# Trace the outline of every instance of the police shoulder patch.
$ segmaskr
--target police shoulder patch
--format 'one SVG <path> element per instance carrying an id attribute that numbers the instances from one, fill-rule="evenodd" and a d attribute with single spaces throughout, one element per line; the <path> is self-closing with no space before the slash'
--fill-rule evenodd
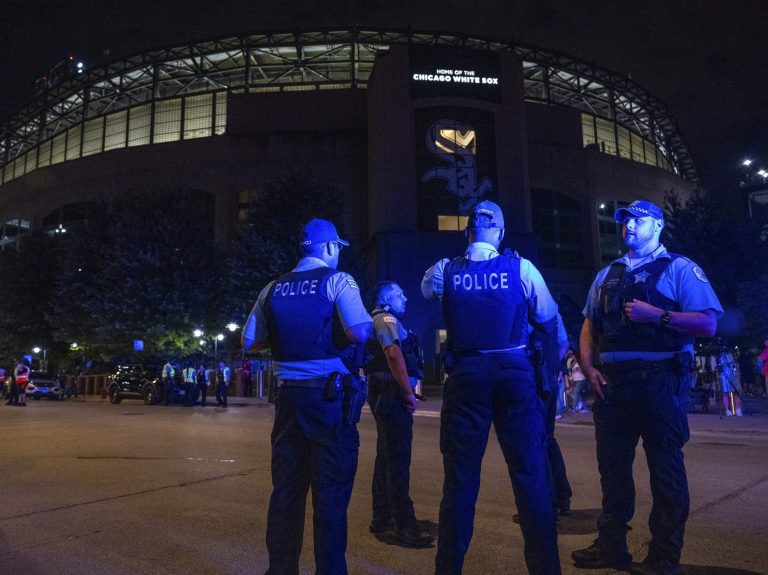
<path id="1" fill-rule="evenodd" d="M 383 321 L 386 323 L 391 323 L 395 324 L 397 323 L 397 319 L 394 317 L 390 315 L 384 315 L 383 317 Z"/>
<path id="2" fill-rule="evenodd" d="M 354 279 L 350 277 L 348 277 L 347 280 L 346 280 L 350 287 L 354 289 L 358 289 L 359 291 L 359 288 Z"/>
<path id="3" fill-rule="evenodd" d="M 708 279 L 702 268 L 698 266 L 693 266 L 692 270 L 695 276 L 701 281 L 707 283 L 709 283 Z"/>

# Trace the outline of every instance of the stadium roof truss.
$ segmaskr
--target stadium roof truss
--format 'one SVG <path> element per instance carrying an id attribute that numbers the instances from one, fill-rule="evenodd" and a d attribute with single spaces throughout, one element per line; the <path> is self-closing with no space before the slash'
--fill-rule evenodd
<path id="1" fill-rule="evenodd" d="M 377 54 L 397 44 L 451 47 L 490 52 L 512 51 L 522 59 L 525 97 L 531 101 L 566 106 L 612 121 L 657 145 L 674 171 L 692 183 L 699 183 L 696 169 L 680 131 L 666 105 L 629 78 L 561 53 L 465 35 L 407 31 L 340 29 L 335 30 L 258 33 L 220 38 L 134 54 L 71 77 L 37 95 L 36 99 L 13 115 L 0 130 L 0 168 L 47 140 L 90 119 L 157 100 L 184 95 L 224 91 L 247 92 L 344 88 L 366 88 Z"/>

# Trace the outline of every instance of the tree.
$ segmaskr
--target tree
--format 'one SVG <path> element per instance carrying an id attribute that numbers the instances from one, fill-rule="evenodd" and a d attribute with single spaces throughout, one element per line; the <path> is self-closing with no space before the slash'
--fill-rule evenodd
<path id="1" fill-rule="evenodd" d="M 671 251 L 681 253 L 691 258 L 704 269 L 724 307 L 741 310 L 746 324 L 741 338 L 752 338 L 758 333 L 766 334 L 767 315 L 758 311 L 765 308 L 765 291 L 760 292 L 760 286 L 765 286 L 764 274 L 768 268 L 768 242 L 764 236 L 761 223 L 745 218 L 740 203 L 727 194 L 703 191 L 698 191 L 684 201 L 673 191 L 666 194 L 667 224 L 665 242 Z"/>
<path id="2" fill-rule="evenodd" d="M 218 295 L 219 259 L 213 243 L 212 198 L 203 193 L 176 189 L 156 192 L 129 194 L 101 205 L 92 222 L 69 240 L 57 284 L 58 294 L 51 317 L 57 339 L 64 342 L 77 342 L 92 356 L 106 358 L 131 350 L 133 340 L 144 340 L 146 350 L 159 355 L 188 355 L 198 350 L 197 342 L 192 333 L 194 328 L 206 325 Z"/>
<path id="3" fill-rule="evenodd" d="M 342 238 L 346 236 L 341 225 L 342 199 L 339 191 L 305 165 L 290 164 L 278 169 L 263 186 L 253 191 L 247 224 L 241 229 L 227 262 L 228 278 L 223 301 L 247 314 L 264 286 L 270 281 L 291 269 L 301 254 L 299 239 L 302 226 L 312 218 L 325 218 L 335 223 Z M 353 246 L 343 253 L 343 268 L 351 273 L 358 279 L 362 278 L 359 253 L 359 247 Z M 227 310 L 219 310 L 223 315 Z"/>
<path id="4" fill-rule="evenodd" d="M 31 353 L 32 347 L 38 345 L 51 351 L 54 344 L 51 334 L 51 327 L 47 319 L 47 314 L 55 294 L 55 283 L 58 267 L 56 243 L 49 237 L 42 233 L 32 233 L 22 239 L 18 251 L 10 247 L 0 253 L 0 276 L 2 283 L 2 297 L 0 297 L 0 345 L 2 366 L 14 358 L 20 359 L 23 354 Z"/>

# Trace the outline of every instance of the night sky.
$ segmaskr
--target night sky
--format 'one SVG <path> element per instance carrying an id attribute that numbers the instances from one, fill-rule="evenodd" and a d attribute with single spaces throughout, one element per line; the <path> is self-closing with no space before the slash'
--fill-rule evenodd
<path id="1" fill-rule="evenodd" d="M 704 187 L 724 192 L 735 190 L 744 173 L 740 161 L 747 157 L 755 159 L 754 169 L 768 168 L 768 0 L 609 0 L 576 2 L 572 0 L 464 0 L 358 0 L 314 2 L 287 0 L 271 3 L 255 0 L 124 1 L 119 4 L 102 0 L 59 2 L 32 0 L 0 0 L 0 46 L 4 47 L 0 68 L 0 119 L 4 119 L 31 98 L 35 79 L 72 52 L 92 67 L 134 52 L 242 32 L 332 26 L 388 27 L 461 32 L 489 36 L 558 51 L 628 76 L 666 103 L 675 116 L 692 153 Z"/>

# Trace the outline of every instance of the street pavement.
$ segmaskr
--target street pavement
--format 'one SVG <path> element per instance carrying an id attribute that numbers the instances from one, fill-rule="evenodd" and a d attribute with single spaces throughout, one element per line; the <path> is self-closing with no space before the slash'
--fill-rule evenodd
<path id="1" fill-rule="evenodd" d="M 266 571 L 265 521 L 271 487 L 269 441 L 274 409 L 262 399 L 232 398 L 228 410 L 213 407 L 147 406 L 135 400 L 113 405 L 99 397 L 58 402 L 30 401 L 27 409 L 0 405 L 0 432 L 3 438 L 0 462 L 0 575 L 213 575 L 262 574 Z M 724 417 L 714 414 L 691 414 L 692 436 L 685 453 L 692 498 L 683 561 L 688 575 L 768 575 L 766 503 L 768 492 L 768 401 L 752 400 L 746 417 Z M 485 458 L 474 535 L 463 572 L 468 575 L 525 574 L 520 528 L 511 520 L 516 508 L 503 457 L 492 432 Z M 433 574 L 435 548 L 412 549 L 401 546 L 388 535 L 378 539 L 367 531 L 370 520 L 370 488 L 376 440 L 374 421 L 366 409 L 359 427 L 361 442 L 359 466 L 349 512 L 348 562 L 350 575 Z M 569 553 L 592 543 L 601 499 L 590 414 L 566 414 L 556 427 L 574 490 L 573 515 L 562 519 L 559 542 L 563 575 L 618 573 L 610 569 L 586 571 L 574 568 Z M 442 467 L 439 449 L 439 397 L 432 397 L 420 406 L 416 416 L 411 493 L 418 517 L 435 529 L 442 486 Z M 647 469 L 641 447 L 636 461 L 637 511 L 628 540 L 636 561 L 643 559 L 649 537 L 647 521 L 650 505 Z M 311 506 L 309 502 L 300 574 L 313 574 Z"/>

